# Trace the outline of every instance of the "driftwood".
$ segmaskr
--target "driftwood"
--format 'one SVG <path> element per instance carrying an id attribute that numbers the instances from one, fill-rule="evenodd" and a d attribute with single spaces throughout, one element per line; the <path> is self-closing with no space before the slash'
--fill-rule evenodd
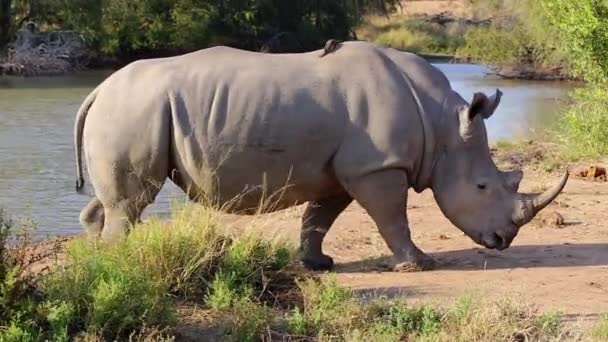
<path id="1" fill-rule="evenodd" d="M 15 41 L 8 46 L 7 54 L 4 58 L 0 58 L 0 74 L 5 74 L 23 76 L 39 76 L 58 75 L 72 72 L 81 68 L 87 63 L 89 54 L 83 37 L 76 33 L 68 31 L 37 32 L 33 24 L 27 24 L 17 32 Z"/>
<path id="2" fill-rule="evenodd" d="M 492 67 L 492 72 L 486 74 L 491 75 L 498 76 L 505 79 L 533 80 L 552 81 L 557 81 L 570 80 L 571 78 L 567 74 L 563 73 L 562 67 L 547 67 L 545 68 L 535 67 L 531 65 L 524 65 L 520 66 L 510 66 Z"/>
<path id="3" fill-rule="evenodd" d="M 420 15 L 418 16 L 422 21 L 430 23 L 435 23 L 444 26 L 448 24 L 456 23 L 467 26 L 488 26 L 492 23 L 492 19 L 483 19 L 477 20 L 464 18 L 454 17 L 448 14 L 448 12 L 441 12 L 441 13 L 430 15 Z"/>

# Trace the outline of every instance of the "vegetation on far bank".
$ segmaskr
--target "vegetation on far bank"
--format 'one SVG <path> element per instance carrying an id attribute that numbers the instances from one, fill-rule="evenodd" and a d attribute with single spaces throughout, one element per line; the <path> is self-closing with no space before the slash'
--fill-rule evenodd
<path id="1" fill-rule="evenodd" d="M 397 14 L 390 16 L 369 16 L 357 31 L 360 37 L 386 45 L 405 50 L 429 54 L 437 53 L 452 55 L 461 60 L 468 60 L 493 66 L 502 77 L 556 79 L 572 76 L 570 68 L 571 62 L 562 48 L 556 31 L 546 24 L 546 19 L 538 2 L 519 0 L 472 0 L 463 2 L 469 14 L 467 18 L 450 17 L 440 14 L 421 16 L 412 16 Z"/>
<path id="2" fill-rule="evenodd" d="M 184 320 L 200 334 L 236 341 L 277 340 L 299 340 L 398 341 L 406 339 L 412 341 L 569 340 L 575 339 L 600 340 L 608 338 L 608 318 L 601 319 L 588 331 L 563 321 L 558 312 L 538 313 L 532 308 L 513 301 L 488 302 L 474 295 L 461 297 L 450 306 L 422 305 L 411 306 L 405 299 L 378 298 L 364 303 L 349 289 L 339 286 L 331 275 L 321 276 L 302 271 L 294 261 L 296 253 L 292 247 L 280 241 L 267 241 L 254 234 L 236 234 L 219 225 L 210 209 L 195 205 L 174 211 L 172 221 L 164 222 L 153 220 L 135 228 L 127 240 L 113 246 L 77 238 L 70 242 L 60 262 L 53 262 L 53 254 L 41 255 L 21 228 L 3 218 L 0 223 L 0 341 L 77 340 L 89 341 L 110 340 L 182 340 L 186 338 L 181 329 Z M 191 317 L 184 317 L 179 308 L 184 305 L 199 306 L 190 312 Z M 41 262 L 48 264 L 45 272 L 31 272 L 31 267 Z"/>
<path id="3" fill-rule="evenodd" d="M 262 49 L 273 52 L 302 52 L 320 48 L 328 38 L 345 39 L 351 37 L 352 29 L 361 22 L 364 15 L 371 13 L 385 13 L 391 11 L 398 4 L 399 0 L 346 0 L 342 1 L 284 0 L 257 1 L 253 0 L 216 1 L 206 0 L 109 0 L 0 0 L 0 52 L 9 43 L 14 42 L 16 32 L 29 23 L 33 23 L 43 32 L 66 31 L 81 35 L 95 60 L 115 60 L 119 66 L 139 58 L 172 55 L 221 44 L 256 51 Z M 40 45 L 29 46 L 33 53 L 38 51 Z M 41 45 L 46 50 L 49 44 Z"/>
<path id="4" fill-rule="evenodd" d="M 608 97 L 608 26 L 608 3 L 600 1 L 584 0 L 573 2 L 566 0 L 540 0 L 539 5 L 543 12 L 546 19 L 546 25 L 559 34 L 559 40 L 561 47 L 569 57 L 573 74 L 588 82 L 586 87 L 575 91 L 572 95 L 573 103 L 560 119 L 559 140 L 564 148 L 565 156 L 571 159 L 590 158 L 601 158 L 608 155 L 608 110 L 606 106 Z"/>

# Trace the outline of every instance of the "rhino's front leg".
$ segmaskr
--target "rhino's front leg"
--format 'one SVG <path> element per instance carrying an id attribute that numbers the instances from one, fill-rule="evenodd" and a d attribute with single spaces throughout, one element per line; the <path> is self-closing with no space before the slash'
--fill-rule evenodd
<path id="1" fill-rule="evenodd" d="M 421 251 L 412 241 L 407 219 L 406 207 L 408 184 L 405 172 L 398 170 L 387 170 L 368 175 L 355 180 L 346 186 L 349 191 L 375 222 L 384 240 L 393 254 L 394 258 L 393 270 L 398 271 L 421 271 L 435 268 L 436 261 Z"/>
<path id="2" fill-rule="evenodd" d="M 333 265 L 333 259 L 322 252 L 322 246 L 323 240 L 328 231 L 335 220 L 339 215 L 352 201 L 352 197 L 346 193 L 318 201 L 313 201 L 309 202 L 302 218 L 301 245 L 301 259 L 305 267 L 314 270 L 325 270 L 330 269 Z"/>

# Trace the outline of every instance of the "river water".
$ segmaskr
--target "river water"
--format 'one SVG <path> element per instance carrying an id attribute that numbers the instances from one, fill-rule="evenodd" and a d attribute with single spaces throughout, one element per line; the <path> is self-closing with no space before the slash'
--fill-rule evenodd
<path id="1" fill-rule="evenodd" d="M 82 232 L 77 219 L 80 211 L 90 197 L 75 194 L 75 172 L 73 138 L 73 125 L 76 112 L 86 95 L 112 72 L 106 71 L 93 71 L 63 77 L 41 78 L 0 78 L 0 207 L 13 218 L 26 217 L 35 221 L 41 235 L 74 234 Z M 544 131 L 553 124 L 561 104 L 560 100 L 572 86 L 564 83 L 511 81 L 485 77 L 485 67 L 477 65 L 457 64 L 435 64 L 446 74 L 455 89 L 468 101 L 477 90 L 490 95 L 499 87 L 504 94 L 501 104 L 495 115 L 487 123 L 490 141 L 515 138 L 532 138 L 539 132 Z M 173 200 L 182 201 L 186 198 L 173 184 L 167 182 L 156 202 L 145 211 L 144 217 L 153 214 L 166 216 Z"/>

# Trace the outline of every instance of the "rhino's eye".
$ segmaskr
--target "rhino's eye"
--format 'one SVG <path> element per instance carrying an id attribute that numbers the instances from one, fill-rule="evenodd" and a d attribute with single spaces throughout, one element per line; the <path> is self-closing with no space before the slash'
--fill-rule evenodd
<path id="1" fill-rule="evenodd" d="M 481 190 L 485 190 L 486 188 L 486 184 L 477 184 L 477 188 Z"/>

